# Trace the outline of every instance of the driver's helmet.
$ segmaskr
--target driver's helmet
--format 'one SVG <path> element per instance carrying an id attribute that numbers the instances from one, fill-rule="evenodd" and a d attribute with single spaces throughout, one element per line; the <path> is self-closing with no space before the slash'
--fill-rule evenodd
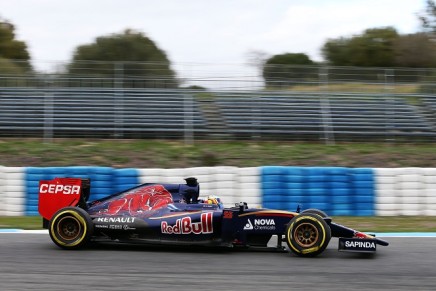
<path id="1" fill-rule="evenodd" d="M 220 198 L 216 196 L 212 195 L 209 195 L 204 201 L 204 203 L 208 204 L 212 204 L 222 206 L 222 203 Z"/>

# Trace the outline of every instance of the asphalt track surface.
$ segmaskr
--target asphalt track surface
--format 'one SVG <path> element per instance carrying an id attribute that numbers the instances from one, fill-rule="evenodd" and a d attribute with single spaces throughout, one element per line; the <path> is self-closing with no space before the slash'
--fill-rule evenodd
<path id="1" fill-rule="evenodd" d="M 277 252 L 243 251 L 226 251 L 207 248 L 186 248 L 139 246 L 110 244 L 94 246 L 84 250 L 74 251 L 61 250 L 53 244 L 47 234 L 38 234 L 0 233 L 0 290 L 252 290 L 410 290 L 436 290 L 436 238 L 386 238 L 392 244 L 387 247 L 379 247 L 375 256 L 364 256 L 359 254 L 341 253 L 337 251 L 337 239 L 333 238 L 329 246 L 321 256 L 314 258 L 300 258 L 288 253 Z"/>

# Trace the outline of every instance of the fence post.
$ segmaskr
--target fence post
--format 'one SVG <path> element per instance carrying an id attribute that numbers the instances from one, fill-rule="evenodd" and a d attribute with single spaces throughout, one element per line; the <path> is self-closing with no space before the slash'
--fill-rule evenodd
<path id="1" fill-rule="evenodd" d="M 385 140 L 388 142 L 395 142 L 395 108 L 396 104 L 395 103 L 395 99 L 392 93 L 393 86 L 394 73 L 392 69 L 384 69 L 384 89 L 386 96 L 385 101 L 386 99 L 385 121 L 386 119 L 386 136 Z"/>
<path id="2" fill-rule="evenodd" d="M 261 123 L 262 123 L 261 117 L 262 111 L 261 104 L 262 100 L 260 95 L 256 92 L 250 99 L 249 101 L 251 105 L 251 113 L 252 123 L 251 130 L 252 128 L 252 133 L 251 137 L 253 141 L 258 141 L 261 139 L 262 131 Z"/>
<path id="3" fill-rule="evenodd" d="M 335 143 L 334 131 L 332 123 L 330 108 L 329 96 L 328 91 L 328 67 L 319 67 L 319 87 L 321 92 L 320 97 L 320 106 L 322 122 L 323 130 L 323 138 L 326 145 L 334 145 Z"/>
<path id="4" fill-rule="evenodd" d="M 123 68 L 123 63 L 119 62 L 115 62 L 114 65 L 114 104 L 114 138 L 123 138 L 123 122 L 124 105 L 123 82 L 124 75 Z"/>
<path id="5" fill-rule="evenodd" d="M 184 101 L 184 141 L 185 145 L 193 145 L 194 143 L 194 136 L 193 132 L 194 128 L 193 120 L 194 104 L 193 95 L 191 94 L 187 94 L 186 91 L 183 95 Z"/>
<path id="6" fill-rule="evenodd" d="M 44 83 L 45 87 L 44 94 L 44 120 L 43 139 L 44 143 L 52 143 L 53 139 L 53 129 L 54 125 L 53 122 L 54 114 L 54 110 L 52 86 L 52 80 L 50 80 L 50 76 L 48 76 L 48 80 L 45 76 Z"/>

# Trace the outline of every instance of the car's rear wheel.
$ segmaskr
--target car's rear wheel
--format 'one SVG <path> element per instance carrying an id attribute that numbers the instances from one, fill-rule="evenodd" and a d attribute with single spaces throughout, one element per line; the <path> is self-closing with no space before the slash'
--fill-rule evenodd
<path id="1" fill-rule="evenodd" d="M 85 210 L 77 207 L 67 207 L 61 209 L 54 214 L 49 224 L 49 233 L 52 240 L 56 245 L 64 249 L 77 249 L 83 247 L 88 243 L 93 232 L 93 224 L 91 218 Z"/>
<path id="2" fill-rule="evenodd" d="M 294 217 L 289 223 L 286 229 L 285 236 L 286 242 L 290 250 L 296 255 L 304 257 L 313 257 L 323 252 L 327 246 L 331 238 L 331 231 L 329 226 L 318 214 L 306 213 Z"/>

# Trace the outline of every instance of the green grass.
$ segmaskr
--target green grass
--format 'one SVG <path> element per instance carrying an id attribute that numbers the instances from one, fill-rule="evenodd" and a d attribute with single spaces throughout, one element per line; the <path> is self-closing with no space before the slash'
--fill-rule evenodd
<path id="1" fill-rule="evenodd" d="M 326 89 L 331 92 L 352 92 L 363 93 L 361 92 L 370 93 L 380 93 L 384 92 L 397 93 L 416 93 L 419 89 L 419 85 L 415 84 L 395 84 L 391 83 L 387 84 L 382 83 L 380 84 L 371 84 L 356 82 L 350 82 L 341 84 L 336 83 L 330 84 L 326 87 L 320 86 L 315 86 L 299 85 L 289 88 L 289 90 L 307 92 L 313 92 L 311 91 L 319 92 L 320 88 L 322 89 Z"/>
<path id="2" fill-rule="evenodd" d="M 344 217 L 340 216 L 338 217 L 333 217 L 333 221 L 335 222 L 360 231 L 375 232 L 436 232 L 436 217 L 420 216 L 379 217 Z M 13 228 L 31 230 L 42 229 L 42 218 L 38 216 L 34 216 L 30 217 L 0 217 L 0 228 Z"/>
<path id="3" fill-rule="evenodd" d="M 42 218 L 39 216 L 26 216 L 18 217 L 12 216 L 8 216 L 6 217 L 0 217 L 0 229 L 20 229 L 33 230 L 42 229 Z"/>
<path id="4" fill-rule="evenodd" d="M 428 216 L 397 216 L 395 217 L 334 217 L 333 221 L 340 224 L 362 231 L 373 232 L 436 232 L 436 217 Z"/>
<path id="5" fill-rule="evenodd" d="M 197 141 L 192 145 L 187 145 L 180 141 L 150 140 L 101 140 L 79 139 L 61 139 L 55 140 L 51 143 L 45 143 L 40 139 L 2 139 L 0 143 L 0 164 L 4 166 L 71 166 L 78 165 L 109 166 L 117 168 L 135 167 L 140 168 L 172 168 L 214 166 L 235 166 L 244 167 L 270 165 L 309 166 L 381 167 L 433 167 L 436 163 L 436 147 L 431 143 L 413 143 L 366 142 L 342 143 L 338 142 L 334 145 L 325 145 L 321 142 L 269 142 L 215 141 Z"/>

